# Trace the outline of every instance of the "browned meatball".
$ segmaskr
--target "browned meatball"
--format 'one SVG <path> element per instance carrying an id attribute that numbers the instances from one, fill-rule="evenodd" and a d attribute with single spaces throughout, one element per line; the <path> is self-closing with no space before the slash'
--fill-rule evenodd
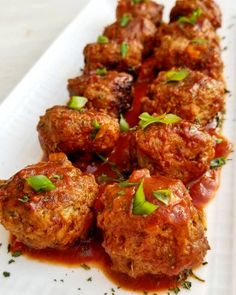
<path id="1" fill-rule="evenodd" d="M 219 37 L 215 31 L 213 26 L 211 24 L 207 19 L 200 19 L 194 25 L 187 23 L 183 23 L 175 22 L 168 24 L 163 24 L 157 29 L 156 38 L 156 43 L 158 47 L 161 44 L 161 40 L 164 36 L 169 35 L 175 38 L 179 37 L 183 37 L 189 40 L 191 40 L 191 43 L 200 43 L 215 42 L 218 46 L 219 42 Z"/>
<path id="2" fill-rule="evenodd" d="M 204 225 L 202 212 L 198 211 L 192 204 L 190 196 L 181 181 L 171 179 L 161 176 L 151 177 L 147 169 L 133 172 L 128 183 L 137 183 L 137 186 L 132 186 L 123 188 L 118 184 L 108 185 L 101 198 L 104 208 L 98 216 L 98 226 L 104 231 L 104 239 L 103 246 L 110 257 L 112 261 L 112 268 L 116 271 L 124 273 L 135 278 L 146 274 L 163 275 L 171 276 L 180 274 L 183 270 L 192 268 L 201 264 L 207 251 L 209 248 L 207 240 L 204 234 Z M 157 208 L 144 215 L 135 215 L 133 206 L 136 193 L 143 179 L 143 190 L 146 200 Z M 159 199 L 154 197 L 154 192 L 159 195 Z M 167 194 L 162 194 L 164 190 Z"/>
<path id="3" fill-rule="evenodd" d="M 139 1 L 139 3 L 135 3 L 135 1 L 131 0 L 120 0 L 117 7 L 116 13 L 117 19 L 120 19 L 124 14 L 128 14 L 134 17 L 142 16 L 147 18 L 157 25 L 161 24 L 163 12 L 163 5 L 158 4 L 153 1 Z"/>
<path id="4" fill-rule="evenodd" d="M 221 57 L 221 51 L 218 45 L 212 42 L 202 43 L 194 43 L 190 40 L 183 37 L 178 37 L 174 38 L 169 35 L 162 37 L 160 47 L 157 48 L 155 53 L 156 65 L 159 70 L 168 70 L 174 67 L 185 67 L 202 72 L 207 75 L 215 79 L 222 80 L 223 64 Z"/>
<path id="5" fill-rule="evenodd" d="M 72 154 L 81 151 L 90 153 L 94 152 L 101 153 L 106 153 L 111 151 L 119 137 L 119 125 L 116 119 L 103 112 L 93 111 L 91 110 L 82 112 L 70 109 L 63 106 L 56 106 L 47 110 L 45 115 L 41 117 L 37 128 L 41 145 L 46 154 L 54 152 L 63 152 L 67 154 Z"/>
<path id="6" fill-rule="evenodd" d="M 137 163 L 140 168 L 148 168 L 153 173 L 157 173 L 172 178 L 181 180 L 186 184 L 199 177 L 210 168 L 210 161 L 215 157 L 214 142 L 210 135 L 193 124 L 186 121 L 181 121 L 180 123 L 165 125 L 167 124 L 154 124 L 150 125 L 145 129 L 140 129 L 135 132 L 132 145 L 132 154 Z"/>
<path id="7" fill-rule="evenodd" d="M 131 106 L 132 98 L 132 93 L 131 95 L 133 81 L 133 77 L 126 73 L 120 73 L 113 71 L 109 71 L 103 76 L 94 74 L 88 75 L 83 75 L 68 81 L 68 88 L 71 97 L 74 96 L 83 96 L 87 98 L 88 102 L 86 105 L 89 109 L 104 110 L 110 114 L 118 117 L 120 113 L 124 112 Z"/>
<path id="8" fill-rule="evenodd" d="M 115 70 L 129 72 L 133 73 L 140 68 L 142 60 L 142 56 L 143 46 L 137 41 L 117 43 L 118 42 L 111 41 L 110 43 L 104 44 L 95 43 L 87 45 L 84 50 L 85 62 L 85 67 L 84 72 L 87 74 L 91 72 L 95 71 L 100 68 L 106 67 L 109 70 Z"/>
<path id="9" fill-rule="evenodd" d="M 48 162 L 41 162 L 37 164 L 29 166 L 20 171 L 7 181 L 5 185 L 0 188 L 0 221 L 4 226 L 8 230 L 20 241 L 30 247 L 38 249 L 49 248 L 65 248 L 70 246 L 80 238 L 85 236 L 93 220 L 93 214 L 91 210 L 98 192 L 98 186 L 93 175 L 83 175 L 80 170 L 72 166 L 64 154 L 52 154 Z M 28 182 L 29 177 L 47 177 L 51 182 L 52 188 L 42 185 L 40 190 L 36 191 L 36 187 L 33 188 Z"/>
<path id="10" fill-rule="evenodd" d="M 120 26 L 120 21 L 118 21 L 105 28 L 104 35 L 108 37 L 111 40 L 116 40 L 119 44 L 123 41 L 131 41 L 135 40 L 139 42 L 143 45 L 143 54 L 146 55 L 150 53 L 153 49 L 154 42 L 156 30 L 154 23 L 147 18 L 143 17 L 137 17 L 130 20 L 125 27 Z"/>
<path id="11" fill-rule="evenodd" d="M 213 79 L 199 72 L 185 69 L 188 76 L 180 82 L 165 82 L 168 80 L 167 76 L 169 72 L 160 72 L 156 80 L 150 86 L 146 97 L 142 98 L 142 107 L 143 111 L 153 114 L 161 115 L 164 113 L 173 113 L 178 115 L 182 118 L 192 122 L 198 122 L 203 125 L 204 125 L 211 121 L 216 115 L 216 114 L 224 109 L 225 95 L 224 83 Z M 180 72 L 183 70 L 181 69 L 172 69 L 173 71 Z"/>
<path id="12" fill-rule="evenodd" d="M 207 18 L 212 24 L 215 28 L 217 28 L 221 27 L 222 21 L 222 17 L 220 9 L 216 2 L 213 0 L 177 0 L 175 5 L 172 10 L 170 16 L 171 21 L 175 21 L 176 20 L 181 16 L 188 16 L 192 14 L 194 10 L 200 8 L 202 12 L 201 18 Z"/>

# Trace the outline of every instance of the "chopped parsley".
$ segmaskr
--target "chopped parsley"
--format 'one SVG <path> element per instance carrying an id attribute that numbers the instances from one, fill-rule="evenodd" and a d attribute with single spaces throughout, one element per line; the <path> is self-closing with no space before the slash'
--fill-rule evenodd
<path id="1" fill-rule="evenodd" d="M 10 277 L 10 272 L 4 271 L 3 274 L 4 277 Z"/>

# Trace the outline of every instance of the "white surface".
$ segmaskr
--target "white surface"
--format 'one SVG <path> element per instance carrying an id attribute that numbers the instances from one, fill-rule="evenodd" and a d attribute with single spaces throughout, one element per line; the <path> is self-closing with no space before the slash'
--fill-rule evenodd
<path id="1" fill-rule="evenodd" d="M 82 49 L 87 42 L 94 41 L 105 25 L 111 22 L 114 16 L 114 0 L 100 0 L 99 5 L 101 13 L 97 13 L 97 0 L 93 0 L 49 50 L 3 104 L 0 109 L 0 178 L 7 178 L 15 172 L 28 164 L 37 162 L 42 157 L 35 129 L 39 115 L 43 113 L 47 107 L 60 103 L 64 103 L 67 99 L 66 80 L 79 72 L 79 68 L 83 65 Z M 236 276 L 236 229 L 234 225 L 236 208 L 235 174 L 236 168 L 235 154 L 231 156 L 234 160 L 229 162 L 223 170 L 221 188 L 214 202 L 211 203 L 208 209 L 208 236 L 212 249 L 207 258 L 209 264 L 196 272 L 206 279 L 205 285 L 195 281 L 191 291 L 182 291 L 181 294 L 204 295 L 236 295 L 236 290 L 233 280 Z M 16 263 L 8 265 L 9 256 L 6 251 L 8 235 L 3 228 L 0 228 L 0 242 L 4 243 L 0 249 L 0 295 L 49 295 L 53 294 L 62 295 L 72 295 L 77 294 L 88 295 L 111 294 L 112 283 L 107 280 L 99 270 L 86 271 L 79 268 L 67 268 L 35 262 L 21 257 L 16 259 Z M 226 65 L 226 75 L 229 89 L 234 93 L 227 103 L 227 113 L 224 130 L 229 139 L 236 144 L 236 136 L 235 132 L 236 122 L 235 102 L 233 98 L 236 93 L 236 61 L 235 57 L 236 47 L 236 27 L 228 27 L 235 22 L 236 10 L 236 5 L 229 0 L 225 0 L 221 5 L 225 17 L 223 34 L 226 38 L 221 46 L 228 46 L 228 50 L 224 52 L 224 58 Z M 4 270 L 11 273 L 11 278 L 4 278 L 1 274 Z M 131 294 L 122 290 L 117 290 L 115 294 Z M 170 7 L 173 1 L 164 1 L 166 7 Z M 86 279 L 90 276 L 94 277 L 92 282 L 87 282 Z M 60 283 L 59 279 L 64 279 L 64 283 Z M 53 279 L 59 280 L 56 284 Z M 77 290 L 80 286 L 81 290 Z"/>
<path id="2" fill-rule="evenodd" d="M 71 22 L 89 0 L 40 0 L 0 0 L 0 59 L 0 102 L 4 99 L 49 46 L 67 24 Z"/>

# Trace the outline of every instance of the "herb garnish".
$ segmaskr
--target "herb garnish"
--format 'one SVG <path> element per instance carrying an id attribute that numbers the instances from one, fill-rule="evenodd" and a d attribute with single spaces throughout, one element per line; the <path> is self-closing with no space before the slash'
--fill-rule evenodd
<path id="1" fill-rule="evenodd" d="M 22 252 L 18 251 L 12 253 L 12 257 L 16 257 L 14 258 L 21 256 L 22 254 Z"/>
<path id="2" fill-rule="evenodd" d="M 160 190 L 154 191 L 153 193 L 154 197 L 164 204 L 167 205 L 169 204 L 171 195 L 172 194 L 171 190 L 167 189 L 162 189 Z"/>
<path id="3" fill-rule="evenodd" d="M 105 76 L 107 74 L 107 70 L 106 67 L 104 67 L 96 69 L 96 75 Z"/>
<path id="4" fill-rule="evenodd" d="M 169 291 L 173 292 L 174 294 L 178 294 L 180 292 L 180 288 L 178 287 L 173 288 L 169 289 Z"/>
<path id="5" fill-rule="evenodd" d="M 192 283 L 188 281 L 183 281 L 185 282 L 181 282 L 183 283 L 181 284 L 184 289 L 190 290 L 192 286 Z"/>
<path id="6" fill-rule="evenodd" d="M 203 45 L 208 43 L 208 40 L 203 38 L 195 38 L 191 40 L 191 44 L 199 45 Z"/>
<path id="7" fill-rule="evenodd" d="M 10 272 L 4 271 L 3 274 L 4 277 L 10 277 Z"/>
<path id="8" fill-rule="evenodd" d="M 97 120 L 93 120 L 92 123 L 93 128 L 92 135 L 92 139 L 95 140 L 98 132 L 99 132 L 99 131 L 101 127 L 98 121 Z"/>
<path id="9" fill-rule="evenodd" d="M 165 75 L 167 79 L 166 82 L 167 83 L 174 82 L 178 82 L 182 81 L 188 77 L 189 75 L 189 71 L 185 69 L 180 69 L 182 70 L 172 70 L 168 71 Z"/>
<path id="10" fill-rule="evenodd" d="M 129 131 L 129 125 L 125 118 L 124 118 L 122 114 L 120 116 L 120 120 L 119 124 L 120 126 L 120 130 L 121 132 L 125 132 Z"/>
<path id="11" fill-rule="evenodd" d="M 131 182 L 125 181 L 123 182 L 122 182 L 118 185 L 122 188 L 133 187 L 139 185 L 139 183 L 135 182 Z"/>
<path id="12" fill-rule="evenodd" d="M 210 168 L 213 169 L 221 167 L 226 164 L 226 158 L 224 157 L 218 157 L 220 158 L 216 158 L 212 160 L 210 164 Z"/>
<path id="13" fill-rule="evenodd" d="M 134 4 L 138 4 L 143 2 L 143 0 L 132 0 L 133 5 Z"/>
<path id="14" fill-rule="evenodd" d="M 135 215 L 149 215 L 159 208 L 158 206 L 146 201 L 146 199 L 143 186 L 144 184 L 144 180 L 143 178 L 135 194 L 134 201 L 133 199 L 133 204 L 132 213 Z"/>
<path id="15" fill-rule="evenodd" d="M 18 199 L 18 201 L 20 201 L 22 203 L 27 203 L 29 201 L 29 197 L 26 195 L 24 196 L 23 197 Z"/>
<path id="16" fill-rule="evenodd" d="M 11 264 L 15 262 L 15 260 L 14 259 L 10 259 L 8 262 L 8 264 Z"/>
<path id="17" fill-rule="evenodd" d="M 88 100 L 86 97 L 78 96 L 73 96 L 70 100 L 68 104 L 68 106 L 70 109 L 79 110 L 79 111 L 87 104 Z"/>
<path id="18" fill-rule="evenodd" d="M 105 44 L 109 43 L 109 38 L 107 36 L 101 35 L 99 37 L 98 35 L 97 42 L 100 44 Z"/>
<path id="19" fill-rule="evenodd" d="M 121 18 L 119 23 L 121 27 L 126 27 L 130 21 L 131 19 L 130 15 L 128 14 L 124 14 Z"/>
<path id="20" fill-rule="evenodd" d="M 118 168 L 117 167 L 115 163 L 110 161 L 100 154 L 98 153 L 95 154 L 99 157 L 97 158 L 101 159 L 105 164 L 108 164 L 113 172 L 117 175 L 118 179 L 116 180 L 119 182 L 121 182 L 125 180 L 125 178 Z"/>
<path id="21" fill-rule="evenodd" d="M 86 280 L 89 282 L 93 281 L 92 280 L 92 277 L 90 277 Z"/>
<path id="22" fill-rule="evenodd" d="M 30 177 L 26 178 L 26 181 L 30 187 L 31 186 L 36 192 L 44 191 L 48 191 L 55 190 L 56 188 L 56 187 L 50 180 L 47 176 L 43 175 L 37 175 Z"/>
<path id="23" fill-rule="evenodd" d="M 146 113 L 142 113 L 139 117 L 140 120 L 139 124 L 142 129 L 144 129 L 150 125 L 156 123 L 168 124 L 172 124 L 180 122 L 182 119 L 176 115 L 172 114 L 164 114 L 160 116 L 152 116 L 145 112 Z"/>
<path id="24" fill-rule="evenodd" d="M 181 16 L 178 18 L 178 22 L 181 23 L 185 23 L 192 24 L 192 25 L 196 24 L 197 21 L 200 16 L 201 16 L 202 12 L 201 8 L 196 8 L 198 9 L 195 9 L 190 17 Z"/>
<path id="25" fill-rule="evenodd" d="M 91 269 L 91 267 L 86 264 L 81 264 L 80 267 L 81 267 L 87 271 Z"/>
<path id="26" fill-rule="evenodd" d="M 126 42 L 122 42 L 120 46 L 120 50 L 122 58 L 125 58 L 126 57 L 128 52 L 128 48 L 129 48 L 127 43 Z"/>

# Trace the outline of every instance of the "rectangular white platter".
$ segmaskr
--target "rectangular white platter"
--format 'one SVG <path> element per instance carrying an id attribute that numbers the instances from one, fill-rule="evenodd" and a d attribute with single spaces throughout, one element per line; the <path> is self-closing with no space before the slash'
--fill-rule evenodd
<path id="1" fill-rule="evenodd" d="M 68 78 L 78 75 L 83 64 L 82 50 L 86 44 L 94 41 L 106 25 L 114 21 L 116 0 L 93 0 L 88 2 L 85 8 L 49 49 L 23 80 L 2 104 L 0 108 L 0 179 L 6 179 L 20 169 L 29 164 L 36 163 L 40 160 L 42 154 L 37 137 L 36 127 L 39 116 L 44 113 L 47 108 L 57 104 L 63 104 L 67 101 L 68 95 L 66 88 L 66 82 Z M 208 254 L 207 260 L 209 264 L 196 272 L 207 281 L 204 284 L 194 280 L 191 291 L 181 291 L 181 294 L 202 295 L 236 295 L 236 191 L 235 186 L 236 178 L 235 174 L 236 166 L 235 155 L 231 154 L 231 159 L 223 170 L 221 185 L 215 200 L 207 207 L 208 231 L 208 236 L 212 250 Z M 9 265 L 10 254 L 7 254 L 8 234 L 1 226 L 0 229 L 0 276 L 0 295 L 7 295 L 94 295 L 111 294 L 111 287 L 117 288 L 103 274 L 100 270 L 94 269 L 87 271 L 81 268 L 60 266 L 42 263 L 22 257 L 16 258 L 16 262 Z M 231 0 L 224 0 L 219 3 L 223 12 L 224 20 L 223 29 L 219 32 L 223 37 L 222 48 L 227 47 L 223 54 L 225 65 L 225 75 L 231 95 L 227 100 L 227 110 L 223 133 L 236 145 L 236 107 L 234 97 L 236 93 L 236 2 Z M 165 5 L 165 18 L 167 21 L 168 13 L 175 1 L 158 1 Z M 115 295 L 134 294 L 134 292 L 119 289 L 115 291 Z M 5 278 L 2 274 L 4 270 L 11 273 L 11 277 Z M 87 277 L 93 277 L 92 282 L 87 282 Z"/>

